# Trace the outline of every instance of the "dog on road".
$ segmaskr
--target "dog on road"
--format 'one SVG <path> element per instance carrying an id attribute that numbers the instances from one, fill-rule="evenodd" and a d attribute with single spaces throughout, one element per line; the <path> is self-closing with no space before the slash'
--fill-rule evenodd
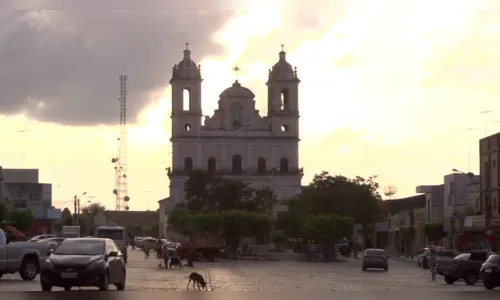
<path id="1" fill-rule="evenodd" d="M 207 290 L 207 284 L 202 275 L 196 272 L 192 272 L 187 278 L 189 278 L 188 285 L 187 283 L 187 288 L 189 288 L 189 285 L 192 281 L 193 283 L 193 289 L 195 289 L 195 283 L 198 288 L 199 291 L 200 289 L 200 285 L 203 289 Z"/>

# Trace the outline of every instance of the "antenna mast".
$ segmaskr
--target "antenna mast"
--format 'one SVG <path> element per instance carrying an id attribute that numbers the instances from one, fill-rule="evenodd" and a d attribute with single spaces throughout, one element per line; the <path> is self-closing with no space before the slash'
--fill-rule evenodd
<path id="1" fill-rule="evenodd" d="M 128 195 L 127 178 L 127 152 L 128 144 L 127 139 L 128 135 L 126 117 L 126 105 L 127 91 L 126 84 L 128 77 L 127 75 L 119 75 L 120 85 L 120 95 L 119 99 L 120 105 L 120 133 L 119 142 L 118 157 L 111 160 L 115 165 L 115 174 L 116 178 L 114 193 L 116 197 L 116 211 L 122 211 L 129 210 L 129 206 L 128 203 L 130 199 Z"/>

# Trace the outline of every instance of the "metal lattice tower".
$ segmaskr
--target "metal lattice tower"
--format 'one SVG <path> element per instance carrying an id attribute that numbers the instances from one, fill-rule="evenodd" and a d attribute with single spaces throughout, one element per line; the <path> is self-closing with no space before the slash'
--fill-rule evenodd
<path id="1" fill-rule="evenodd" d="M 130 199 L 128 195 L 127 178 L 127 150 L 128 146 L 127 137 L 128 135 L 126 117 L 126 103 L 127 93 L 126 84 L 128 77 L 127 75 L 119 75 L 120 85 L 120 95 L 119 99 L 120 105 L 120 133 L 119 142 L 118 157 L 112 159 L 112 161 L 115 165 L 115 188 L 113 191 L 116 197 L 116 211 L 122 211 L 130 209 L 128 203 Z"/>

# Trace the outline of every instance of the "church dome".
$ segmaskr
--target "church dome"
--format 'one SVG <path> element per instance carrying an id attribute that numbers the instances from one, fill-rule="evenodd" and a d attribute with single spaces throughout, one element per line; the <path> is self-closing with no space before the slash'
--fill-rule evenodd
<path id="1" fill-rule="evenodd" d="M 289 80 L 296 79 L 297 77 L 296 70 L 292 67 L 290 63 L 287 62 L 286 57 L 286 52 L 282 51 L 279 54 L 279 60 L 272 68 L 269 72 L 269 79 L 272 80 Z"/>
<path id="2" fill-rule="evenodd" d="M 184 56 L 183 60 L 173 67 L 173 72 L 172 77 L 175 79 L 201 79 L 201 73 L 200 66 L 195 63 L 191 58 L 191 51 L 187 47 L 188 43 L 184 52 Z"/>
<path id="3" fill-rule="evenodd" d="M 221 93 L 219 97 L 222 99 L 222 98 L 233 97 L 240 97 L 251 98 L 251 99 L 255 98 L 255 94 L 249 89 L 245 87 L 241 86 L 241 84 L 236 80 L 231 87 L 230 87 L 226 89 Z"/>

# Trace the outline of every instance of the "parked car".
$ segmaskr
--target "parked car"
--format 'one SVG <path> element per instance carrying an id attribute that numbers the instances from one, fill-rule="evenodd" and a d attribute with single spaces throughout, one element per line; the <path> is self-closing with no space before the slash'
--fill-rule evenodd
<path id="1" fill-rule="evenodd" d="M 446 271 L 442 274 L 447 284 L 452 284 L 458 280 L 463 279 L 467 285 L 475 285 L 480 278 L 480 270 L 482 265 L 486 260 L 488 256 L 488 253 L 483 251 L 475 251 L 467 255 L 465 254 L 459 255 L 454 259 L 452 267 L 450 271 Z"/>
<path id="2" fill-rule="evenodd" d="M 438 258 L 445 257 L 453 258 L 457 256 L 459 253 L 460 252 L 453 250 L 449 250 L 440 249 L 436 250 Z M 422 268 L 427 269 L 429 268 L 427 259 L 430 254 L 430 250 L 426 250 L 422 255 Z"/>
<path id="3" fill-rule="evenodd" d="M 157 241 L 159 240 L 151 237 L 147 237 L 143 239 L 138 243 L 137 242 L 137 247 L 143 250 L 155 250 L 157 247 Z"/>
<path id="4" fill-rule="evenodd" d="M 362 266 L 362 270 L 365 271 L 370 268 L 384 269 L 382 270 L 387 271 L 388 271 L 388 257 L 386 252 L 382 249 L 366 249 L 366 250 L 363 257 Z"/>
<path id="5" fill-rule="evenodd" d="M 51 291 L 53 286 L 62 287 L 67 291 L 74 286 L 85 287 L 90 286 L 94 286 L 98 287 L 100 291 L 107 291 L 110 284 L 115 285 L 118 291 L 124 290 L 126 281 L 126 268 L 123 256 L 118 247 L 113 240 L 106 238 L 67 238 L 61 244 L 45 261 L 41 266 L 40 281 L 42 291 Z"/>
<path id="6" fill-rule="evenodd" d="M 44 235 L 39 235 L 35 236 L 29 240 L 27 241 L 32 242 L 37 242 L 42 240 L 46 240 L 46 239 L 55 237 L 55 235 L 50 234 L 46 234 Z"/>
<path id="7" fill-rule="evenodd" d="M 40 265 L 48 256 L 48 243 L 12 242 L 7 237 L 2 229 L 0 229 L 0 278 L 4 274 L 10 273 L 12 274 L 18 272 L 23 280 L 30 281 L 36 277 L 39 271 Z"/>
<path id="8" fill-rule="evenodd" d="M 460 259 L 465 259 L 465 260 L 469 259 L 470 253 L 463 253 L 456 256 L 457 257 L 452 257 L 442 256 L 437 258 L 436 271 L 437 274 L 442 276 L 446 276 L 450 274 L 453 269 L 454 265 L 455 259 L 462 260 Z"/>
<path id="9" fill-rule="evenodd" d="M 481 267 L 480 273 L 481 279 L 482 277 L 484 287 L 489 290 L 493 290 L 496 286 L 500 286 L 500 254 L 491 254 Z"/>

